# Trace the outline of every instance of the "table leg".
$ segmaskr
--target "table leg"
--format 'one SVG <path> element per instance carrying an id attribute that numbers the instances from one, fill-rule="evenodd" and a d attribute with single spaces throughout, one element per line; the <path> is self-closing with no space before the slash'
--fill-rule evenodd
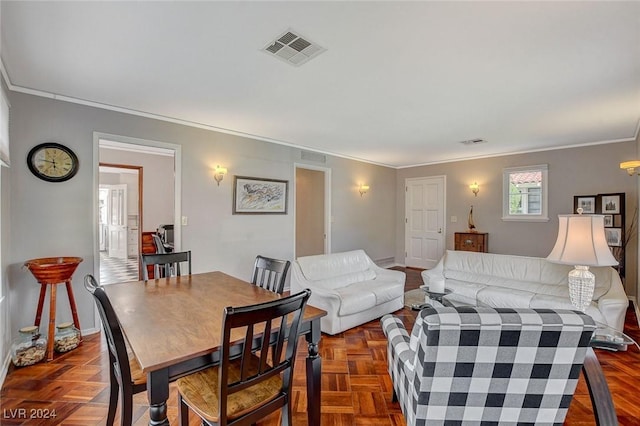
<path id="1" fill-rule="evenodd" d="M 152 372 L 148 374 L 147 387 L 147 392 L 150 405 L 149 410 L 149 426 L 169 426 L 169 422 L 167 416 L 167 406 L 166 402 L 169 396 L 169 381 L 168 370 L 165 369 Z"/>
<path id="2" fill-rule="evenodd" d="M 35 325 L 39 327 L 40 326 L 43 307 L 46 294 L 46 290 L 47 286 L 46 284 L 41 284 L 40 291 L 40 292 L 34 324 Z"/>
<path id="3" fill-rule="evenodd" d="M 54 341 L 55 331 L 56 308 L 57 284 L 51 284 L 50 302 L 49 317 L 48 330 L 47 353 L 47 361 L 53 360 Z"/>
<path id="4" fill-rule="evenodd" d="M 82 341 L 81 330 L 74 296 L 71 283 L 71 278 L 65 282 L 68 297 L 72 315 L 75 327 L 78 329 L 80 336 L 80 341 Z"/>
<path id="5" fill-rule="evenodd" d="M 318 353 L 318 346 L 321 334 L 320 327 L 320 318 L 311 321 L 311 331 L 305 335 L 308 343 L 308 356 L 306 360 L 307 399 L 308 421 L 309 426 L 320 426 L 321 386 L 321 358 Z"/>
<path id="6" fill-rule="evenodd" d="M 618 424 L 615 408 L 610 391 L 600 364 L 593 350 L 593 348 L 589 347 L 585 358 L 582 370 L 586 381 L 592 403 L 597 425 L 608 426 L 617 426 Z"/>

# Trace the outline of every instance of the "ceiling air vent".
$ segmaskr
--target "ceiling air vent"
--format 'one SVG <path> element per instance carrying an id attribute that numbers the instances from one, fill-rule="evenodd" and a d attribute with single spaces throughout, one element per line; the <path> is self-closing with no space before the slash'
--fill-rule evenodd
<path id="1" fill-rule="evenodd" d="M 302 36 L 291 30 L 288 30 L 273 41 L 267 44 L 262 50 L 268 54 L 276 57 L 294 66 L 299 66 L 325 51 L 326 49 L 314 43 L 307 38 Z"/>
<path id="2" fill-rule="evenodd" d="M 483 139 L 471 139 L 469 140 L 461 141 L 460 143 L 464 145 L 475 145 L 485 143 L 487 143 L 487 141 Z"/>

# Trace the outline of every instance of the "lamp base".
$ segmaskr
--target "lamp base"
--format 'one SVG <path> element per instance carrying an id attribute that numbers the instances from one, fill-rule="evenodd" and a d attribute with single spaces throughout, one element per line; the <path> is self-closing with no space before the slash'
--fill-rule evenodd
<path id="1" fill-rule="evenodd" d="M 595 275 L 589 271 L 589 267 L 587 266 L 576 265 L 574 270 L 570 271 L 568 275 L 568 284 L 571 303 L 578 309 L 583 312 L 585 311 L 587 306 L 591 303 L 593 297 L 595 285 Z"/>

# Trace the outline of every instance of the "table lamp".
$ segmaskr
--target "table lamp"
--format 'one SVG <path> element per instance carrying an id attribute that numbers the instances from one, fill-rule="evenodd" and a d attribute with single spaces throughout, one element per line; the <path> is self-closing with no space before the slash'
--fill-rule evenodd
<path id="1" fill-rule="evenodd" d="M 611 266 L 619 264 L 611 252 L 607 243 L 604 230 L 604 215 L 582 215 L 579 208 L 577 215 L 559 215 L 559 226 L 557 240 L 553 249 L 546 259 L 551 262 L 561 264 L 575 265 L 575 269 L 568 273 L 568 284 L 571 303 L 583 313 L 592 300 L 595 286 L 595 275 L 589 271 L 589 266 Z"/>

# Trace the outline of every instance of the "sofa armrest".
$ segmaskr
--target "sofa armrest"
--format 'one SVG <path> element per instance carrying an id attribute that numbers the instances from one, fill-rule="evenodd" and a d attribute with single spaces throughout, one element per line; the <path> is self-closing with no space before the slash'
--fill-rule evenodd
<path id="1" fill-rule="evenodd" d="M 380 321 L 384 333 L 387 338 L 388 344 L 388 355 L 389 353 L 388 365 L 389 371 L 393 379 L 399 375 L 399 371 L 402 370 L 407 374 L 413 371 L 413 364 L 415 356 L 415 351 L 411 349 L 410 342 L 410 337 L 403 323 L 397 316 L 388 314 L 382 317 Z"/>
<path id="2" fill-rule="evenodd" d="M 604 317 L 609 321 L 607 325 L 621 332 L 623 331 L 626 312 L 629 302 L 628 298 L 626 294 L 619 275 L 615 269 L 611 267 L 611 285 L 608 291 L 597 300 L 598 308 L 602 313 Z"/>
<path id="3" fill-rule="evenodd" d="M 309 299 L 308 304 L 331 313 L 332 312 L 338 312 L 341 305 L 341 299 L 338 294 L 328 289 L 316 286 L 314 282 L 305 278 L 297 262 L 292 263 L 292 273 L 290 283 L 290 290 L 291 294 L 297 293 L 307 288 L 311 290 L 311 295 Z"/>
<path id="4" fill-rule="evenodd" d="M 434 268 L 425 270 L 421 272 L 421 276 L 424 284 L 428 286 L 432 279 L 440 280 L 444 279 L 444 255 Z"/>
<path id="5" fill-rule="evenodd" d="M 371 268 L 376 272 L 376 279 L 380 278 L 386 281 L 394 281 L 400 283 L 405 283 L 406 279 L 406 275 L 405 272 L 377 267 L 379 266 L 375 265 Z"/>

